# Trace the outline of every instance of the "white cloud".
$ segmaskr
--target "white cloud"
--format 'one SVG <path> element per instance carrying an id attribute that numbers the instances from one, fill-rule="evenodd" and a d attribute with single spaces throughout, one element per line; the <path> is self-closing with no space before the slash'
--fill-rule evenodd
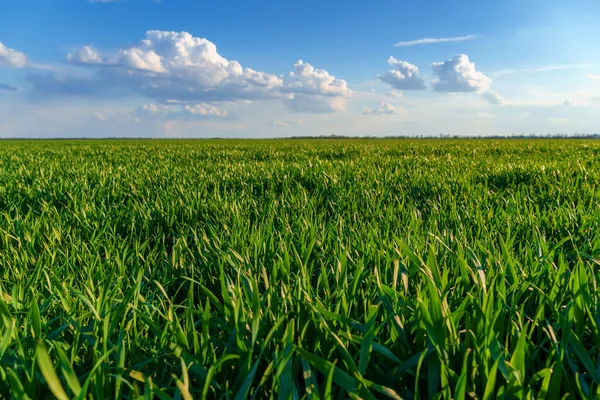
<path id="1" fill-rule="evenodd" d="M 549 118 L 549 121 L 553 123 L 564 123 L 569 122 L 569 119 L 567 118 Z"/>
<path id="2" fill-rule="evenodd" d="M 498 115 L 491 113 L 480 112 L 478 115 L 479 117 L 484 118 L 494 118 Z"/>
<path id="3" fill-rule="evenodd" d="M 229 61 L 219 54 L 215 45 L 206 39 L 194 37 L 186 32 L 148 31 L 145 39 L 135 46 L 121 49 L 101 57 L 98 51 L 90 47 L 85 47 L 67 56 L 67 61 L 89 68 L 94 68 L 95 74 L 77 85 L 86 87 L 93 93 L 109 91 L 117 91 L 121 94 L 140 95 L 162 101 L 173 99 L 188 102 L 218 101 L 222 100 L 231 101 L 237 100 L 280 97 L 279 91 L 283 84 L 282 80 L 276 76 L 244 68 L 236 61 Z M 71 93 L 67 89 L 77 78 L 60 76 L 52 75 L 30 77 L 29 81 L 40 91 L 54 93 Z"/>
<path id="4" fill-rule="evenodd" d="M 135 82 L 136 77 L 158 90 L 163 86 L 175 92 L 196 92 L 199 98 L 217 89 L 229 91 L 231 96 L 240 98 L 253 97 L 249 92 L 264 92 L 270 88 L 279 88 L 283 82 L 276 76 L 255 71 L 249 68 L 244 68 L 236 61 L 229 61 L 219 54 L 215 45 L 206 39 L 194 37 L 186 32 L 148 31 L 145 38 L 136 46 L 119 50 L 115 53 L 103 59 L 91 48 L 70 55 L 71 60 L 83 61 L 78 55 L 90 55 L 84 59 L 86 64 L 104 66 L 104 73 L 111 74 L 116 71 L 114 78 L 125 75 Z"/>
<path id="5" fill-rule="evenodd" d="M 62 76 L 58 74 L 41 75 L 31 74 L 26 78 L 39 93 L 54 94 L 96 94 L 102 92 L 121 96 L 125 95 L 142 96 L 161 102 L 171 99 L 188 104 L 202 102 L 256 100 L 261 99 L 281 99 L 294 112 L 329 112 L 343 110 L 345 106 L 345 99 L 352 95 L 345 80 L 337 79 L 324 70 L 315 68 L 310 64 L 298 61 L 293 72 L 284 77 L 244 68 L 236 61 L 226 59 L 219 54 L 215 45 L 207 39 L 194 37 L 186 32 L 149 31 L 139 44 L 102 55 L 96 49 L 86 46 L 67 55 L 67 61 L 93 72 L 91 77 Z"/>
<path id="6" fill-rule="evenodd" d="M 103 62 L 102 58 L 95 49 L 89 46 L 85 46 L 79 49 L 72 53 L 69 53 L 66 58 L 67 61 L 72 63 L 89 64 L 93 65 L 96 64 L 102 64 Z"/>
<path id="7" fill-rule="evenodd" d="M 26 55 L 22 52 L 17 51 L 6 46 L 0 41 L 0 67 L 1 65 L 18 68 L 22 68 L 26 66 L 28 61 Z"/>
<path id="8" fill-rule="evenodd" d="M 474 92 L 487 90 L 491 83 L 491 79 L 475 69 L 475 64 L 469 61 L 468 55 L 460 54 L 444 62 L 439 62 L 433 63 L 433 70 L 434 74 L 438 79 L 433 85 L 435 91 L 446 92 Z"/>
<path id="9" fill-rule="evenodd" d="M 363 108 L 363 115 L 391 115 L 407 111 L 403 107 L 399 106 L 395 106 L 389 103 L 385 102 L 381 102 L 378 108 L 374 109 L 368 108 Z"/>
<path id="10" fill-rule="evenodd" d="M 388 64 L 393 68 L 378 76 L 378 79 L 390 85 L 395 89 L 400 90 L 422 90 L 426 88 L 424 79 L 420 76 L 418 68 L 414 65 L 404 61 L 397 60 L 393 57 L 388 58 Z"/>
<path id="11" fill-rule="evenodd" d="M 349 97 L 351 93 L 347 86 L 346 81 L 337 79 L 326 71 L 321 69 L 316 69 L 311 65 L 300 60 L 294 65 L 295 71 L 289 73 L 288 77 L 284 78 L 284 84 L 283 91 L 293 93 L 297 93 L 321 95 L 335 97 L 340 96 Z"/>
<path id="12" fill-rule="evenodd" d="M 493 91 L 489 91 L 482 94 L 483 99 L 486 101 L 490 104 L 497 105 L 502 105 L 506 103 L 505 99 L 498 93 Z"/>
<path id="13" fill-rule="evenodd" d="M 595 80 L 600 81 L 600 74 L 588 74 L 587 77 L 592 80 Z"/>
<path id="14" fill-rule="evenodd" d="M 433 44 L 440 43 L 457 42 L 470 40 L 474 39 L 478 37 L 478 35 L 469 35 L 465 36 L 452 37 L 440 38 L 425 38 L 409 41 L 402 41 L 395 44 L 395 46 L 400 47 L 406 47 L 423 44 Z"/>
<path id="15" fill-rule="evenodd" d="M 292 112 L 323 112 L 340 111 L 345 109 L 345 100 L 351 96 L 351 92 L 345 80 L 337 79 L 326 71 L 321 69 L 316 69 L 311 65 L 300 60 L 296 63 L 294 72 L 290 72 L 283 80 L 283 85 L 282 92 L 290 94 L 284 102 Z"/>
<path id="16" fill-rule="evenodd" d="M 194 120 L 212 117 L 217 118 L 223 118 L 228 116 L 228 112 L 209 104 L 181 105 L 163 105 L 147 104 L 137 109 L 134 114 L 137 120 L 153 119 L 166 120 Z"/>

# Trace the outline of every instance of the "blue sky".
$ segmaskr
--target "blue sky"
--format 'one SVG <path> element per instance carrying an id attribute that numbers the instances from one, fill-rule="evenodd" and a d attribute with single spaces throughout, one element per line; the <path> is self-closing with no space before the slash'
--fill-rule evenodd
<path id="1" fill-rule="evenodd" d="M 203 2 L 178 0 L 131 0 L 109 1 L 63 0 L 9 0 L 0 6 L 0 137 L 101 136 L 199 137 L 272 137 L 331 133 L 353 135 L 435 134 L 600 133 L 600 26 L 596 23 L 600 2 L 588 1 L 375 1 L 306 1 L 302 2 L 258 1 Z"/>

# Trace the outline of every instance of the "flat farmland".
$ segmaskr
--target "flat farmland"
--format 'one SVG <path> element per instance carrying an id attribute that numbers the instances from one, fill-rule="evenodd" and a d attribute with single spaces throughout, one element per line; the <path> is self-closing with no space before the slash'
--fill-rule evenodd
<path id="1" fill-rule="evenodd" d="M 591 140 L 332 140 L 184 140 L 0 141 L 0 397 L 29 398 L 291 399 L 398 398 L 408 399 L 517 398 L 592 398 L 600 396 L 600 303 L 598 287 L 600 256 L 600 142 Z"/>

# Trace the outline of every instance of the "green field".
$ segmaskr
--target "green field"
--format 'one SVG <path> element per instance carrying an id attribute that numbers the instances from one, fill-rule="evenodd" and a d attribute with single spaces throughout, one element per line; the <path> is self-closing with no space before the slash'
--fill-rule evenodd
<path id="1" fill-rule="evenodd" d="M 600 142 L 579 140 L 325 140 L 237 141 L 0 141 L 0 398 L 141 398 L 179 399 L 202 398 L 238 399 L 451 398 L 592 398 L 600 396 L 600 301 L 598 288 L 600 256 Z"/>

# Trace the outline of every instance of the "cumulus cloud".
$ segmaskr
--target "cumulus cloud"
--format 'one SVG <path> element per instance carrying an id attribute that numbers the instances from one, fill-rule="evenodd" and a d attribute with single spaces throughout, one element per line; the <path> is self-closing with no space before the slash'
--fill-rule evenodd
<path id="1" fill-rule="evenodd" d="M 18 90 L 18 88 L 4 83 L 0 83 L 0 90 L 10 91 L 14 91 Z"/>
<path id="2" fill-rule="evenodd" d="M 282 80 L 277 76 L 244 68 L 236 61 L 229 61 L 219 54 L 215 45 L 206 39 L 194 37 L 186 32 L 148 31 L 144 40 L 132 47 L 123 48 L 103 56 L 94 48 L 86 46 L 67 55 L 68 62 L 92 69 L 95 73 L 83 82 L 73 82 L 82 79 L 62 76 L 55 74 L 30 76 L 28 80 L 37 89 L 48 94 L 73 93 L 72 85 L 82 86 L 94 93 L 110 91 L 153 98 L 158 101 L 173 99 L 190 103 L 209 101 L 231 101 L 248 99 L 279 98 L 279 91 L 283 84 Z"/>
<path id="3" fill-rule="evenodd" d="M 88 45 L 67 55 L 68 62 L 90 69 L 95 73 L 84 82 L 77 82 L 77 86 L 82 86 L 94 93 L 112 91 L 124 95 L 131 95 L 148 97 L 160 102 L 170 99 L 188 103 L 269 99 L 281 99 L 292 111 L 323 112 L 339 111 L 345 109 L 345 100 L 352 94 L 346 82 L 331 75 L 326 71 L 298 60 L 293 71 L 286 76 L 279 76 L 242 67 L 237 61 L 226 59 L 219 54 L 215 45 L 207 39 L 194 37 L 186 32 L 148 31 L 144 40 L 136 45 L 103 54 Z M 51 75 L 32 75 L 27 80 L 39 91 L 49 94 L 66 93 L 73 94 L 72 82 L 79 78 Z"/>
<path id="4" fill-rule="evenodd" d="M 469 61 L 469 57 L 464 54 L 460 54 L 444 62 L 439 62 L 433 63 L 433 70 L 434 74 L 438 79 L 433 85 L 434 91 L 447 92 L 475 92 L 487 90 L 491 83 L 491 79 L 475 69 L 475 64 Z"/>
<path id="5" fill-rule="evenodd" d="M 378 108 L 374 109 L 368 108 L 363 108 L 363 115 L 391 115 L 406 111 L 403 107 L 399 106 L 395 106 L 389 103 L 385 102 L 381 102 Z"/>
<path id="6" fill-rule="evenodd" d="M 434 44 L 439 43 L 458 42 L 470 40 L 474 39 L 478 37 L 478 35 L 468 35 L 464 36 L 453 37 L 437 38 L 425 38 L 409 41 L 402 41 L 395 44 L 395 46 L 400 47 L 406 47 L 423 44 Z"/>
<path id="7" fill-rule="evenodd" d="M 66 58 L 67 61 L 72 63 L 87 64 L 93 65 L 96 64 L 102 64 L 103 62 L 102 58 L 95 49 L 89 46 L 85 46 L 73 52 L 68 54 Z"/>
<path id="8" fill-rule="evenodd" d="M 291 111 L 298 112 L 325 112 L 340 111 L 345 109 L 345 100 L 351 96 L 351 90 L 349 89 L 345 80 L 337 79 L 325 70 L 315 68 L 310 64 L 299 60 L 294 66 L 294 71 L 289 73 L 283 80 L 282 93 L 289 93 L 288 97 L 284 102 Z"/>
<path id="9" fill-rule="evenodd" d="M 295 70 L 288 75 L 284 80 L 284 84 L 283 91 L 294 93 L 311 94 L 335 97 L 341 96 L 348 97 L 351 93 L 347 86 L 346 81 L 337 79 L 326 71 L 321 69 L 316 69 L 310 64 L 299 60 L 294 66 Z"/>
<path id="10" fill-rule="evenodd" d="M 1 65 L 18 68 L 24 68 L 27 64 L 27 56 L 22 52 L 17 51 L 6 46 L 0 41 L 0 67 Z"/>
<path id="11" fill-rule="evenodd" d="M 137 109 L 134 114 L 136 119 L 140 121 L 148 119 L 171 120 L 193 120 L 209 118 L 223 118 L 228 116 L 228 112 L 213 105 L 207 104 L 181 105 L 163 105 L 147 104 Z"/>
<path id="12" fill-rule="evenodd" d="M 393 68 L 378 76 L 378 79 L 390 85 L 395 89 L 400 90 L 422 90 L 426 88 L 424 79 L 420 76 L 418 68 L 416 66 L 404 61 L 397 60 L 393 57 L 389 57 L 388 64 Z"/>
<path id="13" fill-rule="evenodd" d="M 498 93 L 493 91 L 489 91 L 482 94 L 483 99 L 486 101 L 490 104 L 497 105 L 502 105 L 506 103 L 505 99 Z"/>

